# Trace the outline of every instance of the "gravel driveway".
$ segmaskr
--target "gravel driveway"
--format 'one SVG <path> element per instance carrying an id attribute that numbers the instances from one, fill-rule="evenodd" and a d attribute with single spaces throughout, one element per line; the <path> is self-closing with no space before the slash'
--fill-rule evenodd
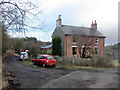
<path id="1" fill-rule="evenodd" d="M 5 58 L 4 58 L 3 62 L 8 70 L 12 72 L 18 80 L 18 83 L 20 83 L 20 88 L 118 88 L 118 75 L 117 70 L 115 70 L 107 72 L 94 72 L 86 70 L 69 69 L 51 68 L 44 68 L 40 67 L 38 68 L 34 67 L 30 67 L 24 66 L 19 63 L 18 57 L 17 57 L 13 55 L 10 55 Z"/>

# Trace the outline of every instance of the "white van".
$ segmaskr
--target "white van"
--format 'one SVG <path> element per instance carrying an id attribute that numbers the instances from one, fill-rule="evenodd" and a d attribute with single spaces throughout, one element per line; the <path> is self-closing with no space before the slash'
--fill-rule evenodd
<path id="1" fill-rule="evenodd" d="M 28 53 L 26 52 L 21 52 L 20 55 L 20 59 L 27 59 L 28 57 Z"/>

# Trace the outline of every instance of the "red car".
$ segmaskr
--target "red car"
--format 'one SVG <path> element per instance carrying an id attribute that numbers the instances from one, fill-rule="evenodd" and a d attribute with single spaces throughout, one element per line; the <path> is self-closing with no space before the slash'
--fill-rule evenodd
<path id="1" fill-rule="evenodd" d="M 42 65 L 43 67 L 50 66 L 55 66 L 56 64 L 56 59 L 51 55 L 38 55 L 36 58 L 32 59 L 32 62 L 35 66 L 35 64 L 38 65 Z"/>

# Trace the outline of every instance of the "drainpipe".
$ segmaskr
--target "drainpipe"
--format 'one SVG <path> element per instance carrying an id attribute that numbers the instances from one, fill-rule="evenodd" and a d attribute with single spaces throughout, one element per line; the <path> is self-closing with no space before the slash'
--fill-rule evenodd
<path id="1" fill-rule="evenodd" d="M 67 55 L 67 35 L 66 37 L 66 57 Z"/>

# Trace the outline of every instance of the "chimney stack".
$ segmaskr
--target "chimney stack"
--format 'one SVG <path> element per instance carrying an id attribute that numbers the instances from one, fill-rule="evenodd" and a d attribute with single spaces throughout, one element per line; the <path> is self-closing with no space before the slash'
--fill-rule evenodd
<path id="1" fill-rule="evenodd" d="M 57 20 L 56 21 L 56 27 L 61 27 L 62 23 L 61 15 L 59 15 Z"/>
<path id="2" fill-rule="evenodd" d="M 96 29 L 97 29 L 97 25 L 96 20 L 95 20 L 94 24 L 92 20 L 91 28 Z"/>

